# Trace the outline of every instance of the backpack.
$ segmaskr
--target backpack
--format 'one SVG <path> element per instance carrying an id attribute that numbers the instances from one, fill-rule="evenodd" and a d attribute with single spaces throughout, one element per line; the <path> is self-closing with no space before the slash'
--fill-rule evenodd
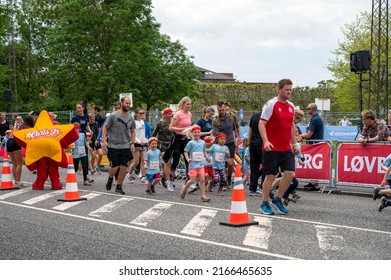
<path id="1" fill-rule="evenodd" d="M 238 132 L 237 126 L 235 120 L 235 116 L 230 111 L 229 113 L 229 117 L 232 122 L 234 125 L 234 131 Z M 214 120 L 214 124 L 217 130 L 218 133 L 220 130 L 220 122 L 218 114 L 217 116 L 215 116 Z"/>

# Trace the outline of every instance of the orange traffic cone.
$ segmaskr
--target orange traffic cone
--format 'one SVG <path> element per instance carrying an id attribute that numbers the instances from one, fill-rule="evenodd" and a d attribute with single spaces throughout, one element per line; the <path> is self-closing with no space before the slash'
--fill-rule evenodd
<path id="1" fill-rule="evenodd" d="M 232 193 L 232 200 L 230 217 L 228 222 L 220 222 L 221 225 L 223 225 L 235 227 L 239 227 L 260 224 L 255 221 L 250 221 L 247 210 L 246 202 L 245 193 L 242 180 L 242 175 L 241 168 L 239 164 L 237 164 L 235 169 L 234 186 Z"/>
<path id="2" fill-rule="evenodd" d="M 61 201 L 70 202 L 76 201 L 87 200 L 87 198 L 80 198 L 80 197 L 77 184 L 76 176 L 74 168 L 73 158 L 71 154 L 68 154 L 68 165 L 66 181 L 66 188 L 65 192 L 64 199 L 57 199 L 57 201 Z"/>
<path id="3" fill-rule="evenodd" d="M 7 151 L 4 151 L 4 156 L 2 169 L 1 182 L 0 190 L 6 190 L 19 189 L 19 187 L 14 187 L 12 180 L 10 164 L 9 165 L 9 160 Z"/>

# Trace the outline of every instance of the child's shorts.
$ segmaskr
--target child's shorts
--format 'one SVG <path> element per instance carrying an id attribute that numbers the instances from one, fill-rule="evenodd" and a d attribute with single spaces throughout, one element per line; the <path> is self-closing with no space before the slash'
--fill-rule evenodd
<path id="1" fill-rule="evenodd" d="M 211 166 L 204 166 L 204 173 L 209 175 L 213 177 L 214 176 L 213 167 Z"/>
<path id="2" fill-rule="evenodd" d="M 200 167 L 200 168 L 189 169 L 188 174 L 191 177 L 196 177 L 198 175 L 203 175 L 205 174 L 204 169 L 204 167 Z"/>
<path id="3" fill-rule="evenodd" d="M 149 182 L 153 182 L 155 178 L 156 179 L 160 179 L 160 173 L 155 173 L 157 174 L 146 174 L 146 180 Z"/>

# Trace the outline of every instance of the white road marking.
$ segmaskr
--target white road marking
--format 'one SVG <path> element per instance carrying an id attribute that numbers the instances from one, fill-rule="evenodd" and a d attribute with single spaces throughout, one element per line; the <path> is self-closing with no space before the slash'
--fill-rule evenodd
<path id="1" fill-rule="evenodd" d="M 2 200 L 12 197 L 25 193 L 31 191 L 31 189 L 18 189 L 20 190 L 13 191 L 0 196 L 0 200 Z"/>
<path id="2" fill-rule="evenodd" d="M 254 217 L 254 221 L 260 222 L 258 226 L 249 226 L 244 241 L 243 239 L 243 244 L 247 246 L 255 247 L 263 249 L 268 250 L 268 242 L 272 232 L 272 220 L 271 218 L 261 217 Z"/>
<path id="3" fill-rule="evenodd" d="M 81 216 L 64 212 L 60 212 L 49 209 L 42 209 L 37 207 L 25 205 L 21 205 L 21 204 L 3 201 L 0 201 L 1 204 L 5 204 L 29 209 L 39 211 L 65 216 L 96 222 L 109 225 L 115 226 L 147 232 L 187 240 L 222 247 L 240 251 L 248 252 L 274 258 L 292 260 L 298 259 L 293 257 L 268 252 L 244 247 L 242 246 L 238 246 L 206 240 L 194 237 L 183 235 L 166 232 L 150 229 L 133 225 L 124 224 L 98 219 L 91 217 Z"/>
<path id="4" fill-rule="evenodd" d="M 171 207 L 172 205 L 173 204 L 163 203 L 159 203 L 154 206 L 146 211 L 130 222 L 132 224 L 134 224 L 142 226 L 147 226 L 148 223 L 153 220 L 156 219 L 162 215 L 164 211 Z"/>
<path id="5" fill-rule="evenodd" d="M 329 250 L 335 251 L 339 250 L 344 246 L 345 242 L 344 237 L 334 233 L 338 229 L 334 227 L 323 226 L 319 225 L 315 225 L 315 229 L 316 228 L 319 247 L 322 250 L 327 251 L 331 251 Z"/>
<path id="6" fill-rule="evenodd" d="M 45 200 L 59 195 L 65 193 L 65 189 L 60 190 L 56 191 L 55 191 L 44 194 L 33 198 L 22 202 L 23 204 L 32 205 L 34 204 Z M 38 190 L 37 192 L 39 192 Z"/>
<path id="7" fill-rule="evenodd" d="M 110 203 L 106 204 L 98 209 L 88 214 L 89 216 L 100 217 L 102 216 L 102 214 L 108 213 L 112 212 L 133 199 L 131 198 L 124 197 L 119 199 L 118 199 Z"/>
<path id="8" fill-rule="evenodd" d="M 86 202 L 84 201 L 75 201 L 73 202 L 65 202 L 58 205 L 52 208 L 52 209 L 62 211 L 64 211 L 68 209 L 81 203 Z M 90 193 L 88 194 L 80 197 L 83 198 L 92 199 L 101 195 L 101 194 L 94 193 Z"/>
<path id="9" fill-rule="evenodd" d="M 190 221 L 183 229 L 180 233 L 197 236 L 201 236 L 203 232 L 212 221 L 218 211 L 214 211 L 216 210 L 201 209 L 201 211 L 194 216 Z"/>

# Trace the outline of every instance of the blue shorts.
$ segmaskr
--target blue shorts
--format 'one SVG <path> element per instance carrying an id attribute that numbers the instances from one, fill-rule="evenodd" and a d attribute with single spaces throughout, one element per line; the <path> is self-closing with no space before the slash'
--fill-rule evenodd
<path id="1" fill-rule="evenodd" d="M 146 174 L 146 179 L 148 182 L 152 182 L 156 179 L 160 179 L 160 173 L 155 173 L 157 174 Z"/>

